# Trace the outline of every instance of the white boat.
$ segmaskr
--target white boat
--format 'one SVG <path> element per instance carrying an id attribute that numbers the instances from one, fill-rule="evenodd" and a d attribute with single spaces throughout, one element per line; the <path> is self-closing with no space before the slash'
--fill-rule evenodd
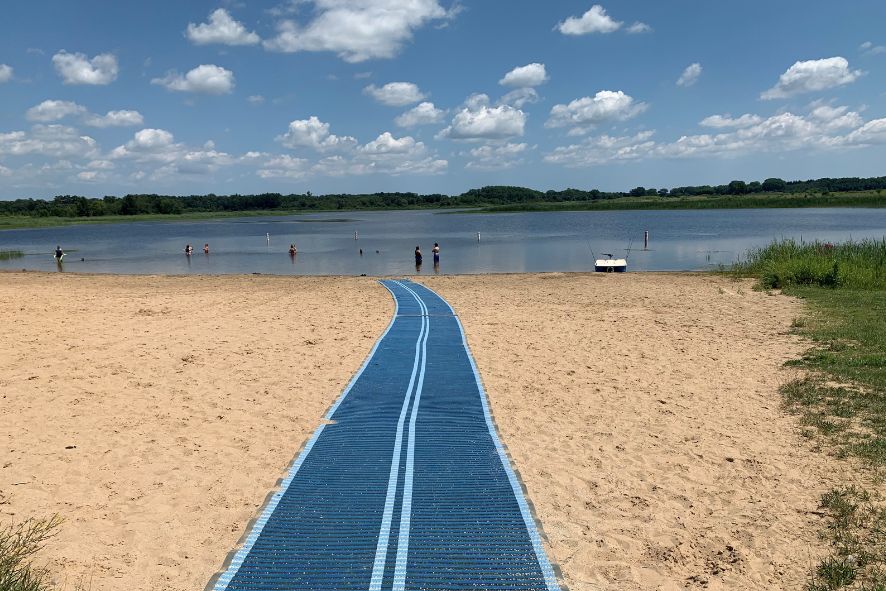
<path id="1" fill-rule="evenodd" d="M 609 258 L 597 259 L 595 261 L 595 272 L 625 272 L 627 267 L 627 263 L 626 259 L 614 259 L 612 254 L 606 253 L 600 253 L 604 256 Z"/>

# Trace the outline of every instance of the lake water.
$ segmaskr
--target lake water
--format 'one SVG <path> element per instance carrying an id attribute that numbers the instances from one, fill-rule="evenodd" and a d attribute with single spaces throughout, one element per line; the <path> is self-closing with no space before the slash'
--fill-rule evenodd
<path id="1" fill-rule="evenodd" d="M 420 273 L 463 274 L 497 272 L 591 271 L 595 252 L 628 257 L 628 271 L 702 270 L 736 261 L 751 247 L 762 246 L 774 239 L 788 237 L 835 242 L 886 236 L 886 209 L 829 208 L 808 209 L 586 212 L 487 214 L 446 214 L 430 211 L 343 212 L 281 217 L 231 218 L 193 222 L 156 222 L 86 225 L 52 228 L 0 231 L 0 250 L 17 249 L 27 253 L 24 258 L 0 262 L 0 268 L 74 272 L 140 274 L 214 274 L 395 275 L 416 273 L 412 251 L 420 244 L 425 257 Z M 60 269 L 51 256 L 57 243 L 68 253 Z M 441 265 L 435 270 L 430 252 L 434 242 L 441 244 Z M 287 255 L 290 243 L 295 243 L 299 252 L 294 258 Z M 643 250 L 643 236 L 648 229 L 650 236 L 649 250 Z M 196 251 L 188 258 L 182 252 L 188 242 Z M 202 254 L 203 243 L 210 243 L 211 254 Z"/>

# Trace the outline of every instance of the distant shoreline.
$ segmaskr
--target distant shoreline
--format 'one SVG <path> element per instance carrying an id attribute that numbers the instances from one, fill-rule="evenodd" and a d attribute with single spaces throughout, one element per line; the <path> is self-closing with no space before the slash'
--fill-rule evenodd
<path id="1" fill-rule="evenodd" d="M 309 209 L 265 209 L 223 212 L 215 211 L 164 214 L 108 215 L 91 217 L 23 216 L 9 215 L 0 217 L 0 231 L 5 230 L 56 227 L 84 224 L 106 224 L 140 222 L 178 222 L 249 217 L 276 217 L 331 213 L 338 214 L 371 211 L 433 211 L 450 214 L 477 213 L 600 211 L 729 209 L 814 208 L 852 207 L 857 208 L 886 208 L 886 195 L 881 191 L 867 191 L 804 194 L 784 193 L 767 193 L 748 195 L 709 195 L 685 197 L 626 197 L 581 201 L 543 201 L 516 203 L 500 205 L 490 204 L 476 206 L 378 207 L 321 210 Z"/>
<path id="2" fill-rule="evenodd" d="M 575 211 L 606 211 L 744 209 L 807 208 L 833 208 L 844 207 L 867 208 L 886 208 L 886 194 L 882 194 L 878 191 L 855 192 L 822 194 L 770 194 L 715 196 L 710 195 L 686 197 L 628 197 L 591 201 L 523 203 L 482 207 L 479 211 L 485 213 Z"/>

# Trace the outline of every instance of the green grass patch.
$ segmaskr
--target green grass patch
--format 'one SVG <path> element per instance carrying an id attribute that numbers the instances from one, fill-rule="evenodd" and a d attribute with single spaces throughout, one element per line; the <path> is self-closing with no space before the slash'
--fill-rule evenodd
<path id="1" fill-rule="evenodd" d="M 25 254 L 20 250 L 0 250 L 0 261 L 3 261 L 15 259 L 22 258 Z"/>
<path id="2" fill-rule="evenodd" d="M 829 521 L 822 535 L 833 547 L 833 553 L 818 564 L 806 586 L 806 591 L 829 591 L 842 589 L 865 591 L 886 590 L 886 510 L 881 499 L 864 490 L 850 486 L 833 489 L 821 497 L 820 508 L 826 512 Z"/>
<path id="3" fill-rule="evenodd" d="M 0 528 L 0 591 L 47 591 L 51 588 L 48 579 L 47 569 L 35 565 L 35 555 L 43 548 L 47 541 L 56 535 L 61 524 L 61 518 L 56 516 L 49 519 L 30 519 L 20 523 Z"/>
<path id="4" fill-rule="evenodd" d="M 802 357 L 788 364 L 805 370 L 805 377 L 787 383 L 781 389 L 785 408 L 799 416 L 806 436 L 819 439 L 840 457 L 856 457 L 871 470 L 875 481 L 881 478 L 886 467 L 886 243 L 885 239 L 840 244 L 806 243 L 784 240 L 750 252 L 745 261 L 731 269 L 735 274 L 756 276 L 762 289 L 781 288 L 783 293 L 803 299 L 807 304 L 807 315 L 794 321 L 791 330 L 813 341 L 813 346 Z M 831 547 L 831 554 L 817 565 L 806 586 L 806 591 L 856 590 L 861 591 L 886 591 L 886 510 L 883 499 L 862 489 L 844 487 L 834 489 L 822 497 L 821 508 L 826 512 L 828 524 L 824 534 Z"/>

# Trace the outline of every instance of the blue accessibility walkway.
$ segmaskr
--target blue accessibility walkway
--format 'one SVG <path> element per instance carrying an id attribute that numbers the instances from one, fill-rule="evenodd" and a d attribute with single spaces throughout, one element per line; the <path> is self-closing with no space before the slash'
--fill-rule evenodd
<path id="1" fill-rule="evenodd" d="M 478 590 L 559 590 L 554 570 L 546 557 L 532 515 L 494 427 L 484 393 L 460 323 L 450 306 L 432 291 L 411 281 L 382 281 L 397 301 L 396 316 L 355 377 L 327 414 L 330 424 L 318 427 L 224 571 L 210 587 L 213 591 Z"/>

